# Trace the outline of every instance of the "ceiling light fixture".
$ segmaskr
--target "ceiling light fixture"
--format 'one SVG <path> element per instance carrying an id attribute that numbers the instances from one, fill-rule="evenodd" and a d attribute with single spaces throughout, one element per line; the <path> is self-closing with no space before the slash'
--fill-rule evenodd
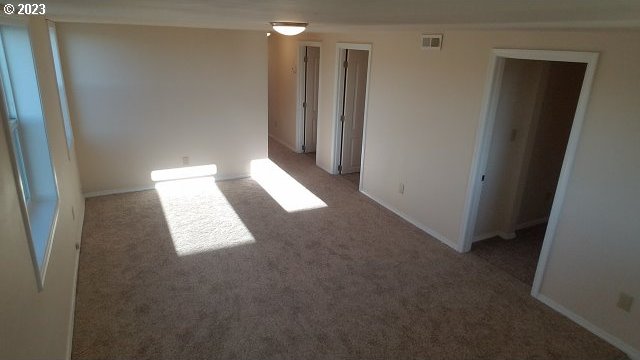
<path id="1" fill-rule="evenodd" d="M 290 36 L 296 35 L 302 33 L 307 27 L 308 23 L 294 22 L 272 22 L 270 23 L 275 31 L 283 35 Z"/>

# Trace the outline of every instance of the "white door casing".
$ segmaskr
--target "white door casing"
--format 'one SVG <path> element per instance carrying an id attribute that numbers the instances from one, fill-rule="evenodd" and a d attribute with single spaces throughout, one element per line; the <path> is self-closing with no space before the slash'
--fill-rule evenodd
<path id="1" fill-rule="evenodd" d="M 364 119 L 368 69 L 368 60 L 369 52 L 365 50 L 355 50 L 349 49 L 347 52 L 347 61 L 346 74 L 344 86 L 344 95 L 343 110 L 344 118 L 342 140 L 341 173 L 345 174 L 348 173 L 359 172 L 361 164 Z"/>
<path id="2" fill-rule="evenodd" d="M 316 152 L 317 132 L 318 106 L 319 74 L 320 47 L 306 46 L 306 52 L 305 75 L 305 100 L 306 105 L 303 109 L 304 113 L 304 142 L 305 148 L 304 152 Z"/>

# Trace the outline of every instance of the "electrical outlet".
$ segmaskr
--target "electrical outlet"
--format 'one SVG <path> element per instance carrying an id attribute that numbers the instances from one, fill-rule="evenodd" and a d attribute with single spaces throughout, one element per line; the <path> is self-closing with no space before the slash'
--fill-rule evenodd
<path id="1" fill-rule="evenodd" d="M 398 191 L 400 194 L 404 194 L 404 188 L 405 188 L 403 183 L 400 183 L 399 186 Z"/>
<path id="2" fill-rule="evenodd" d="M 189 165 L 190 161 L 189 157 L 187 156 L 183 156 L 182 159 L 183 165 Z"/>
<path id="3" fill-rule="evenodd" d="M 635 298 L 628 294 L 621 292 L 618 300 L 617 307 L 627 312 L 630 312 Z"/>

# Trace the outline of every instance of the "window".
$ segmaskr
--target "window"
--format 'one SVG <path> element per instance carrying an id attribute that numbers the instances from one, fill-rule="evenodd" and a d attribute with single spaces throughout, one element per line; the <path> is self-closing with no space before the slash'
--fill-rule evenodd
<path id="1" fill-rule="evenodd" d="M 71 125 L 69 109 L 61 63 L 55 23 L 51 21 L 48 21 L 48 26 L 53 58 L 60 103 L 64 125 L 67 144 L 67 155 L 70 161 L 70 155 L 73 145 L 73 134 Z"/>
<path id="2" fill-rule="evenodd" d="M 2 116 L 7 136 L 13 155 L 13 164 L 18 190 L 21 196 L 22 213 L 35 269 L 38 288 L 43 289 L 47 262 L 51 247 L 52 236 L 58 209 L 58 191 L 47 138 L 46 122 L 44 117 L 28 30 L 24 24 L 0 24 L 0 80 L 4 112 Z"/>

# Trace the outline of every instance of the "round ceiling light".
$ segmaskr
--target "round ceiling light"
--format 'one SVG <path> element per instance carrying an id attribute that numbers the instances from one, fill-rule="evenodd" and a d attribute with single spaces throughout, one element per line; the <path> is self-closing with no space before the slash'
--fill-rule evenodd
<path id="1" fill-rule="evenodd" d="M 273 29 L 277 32 L 283 35 L 290 36 L 296 35 L 302 33 L 307 27 L 308 23 L 294 22 L 271 22 Z"/>

